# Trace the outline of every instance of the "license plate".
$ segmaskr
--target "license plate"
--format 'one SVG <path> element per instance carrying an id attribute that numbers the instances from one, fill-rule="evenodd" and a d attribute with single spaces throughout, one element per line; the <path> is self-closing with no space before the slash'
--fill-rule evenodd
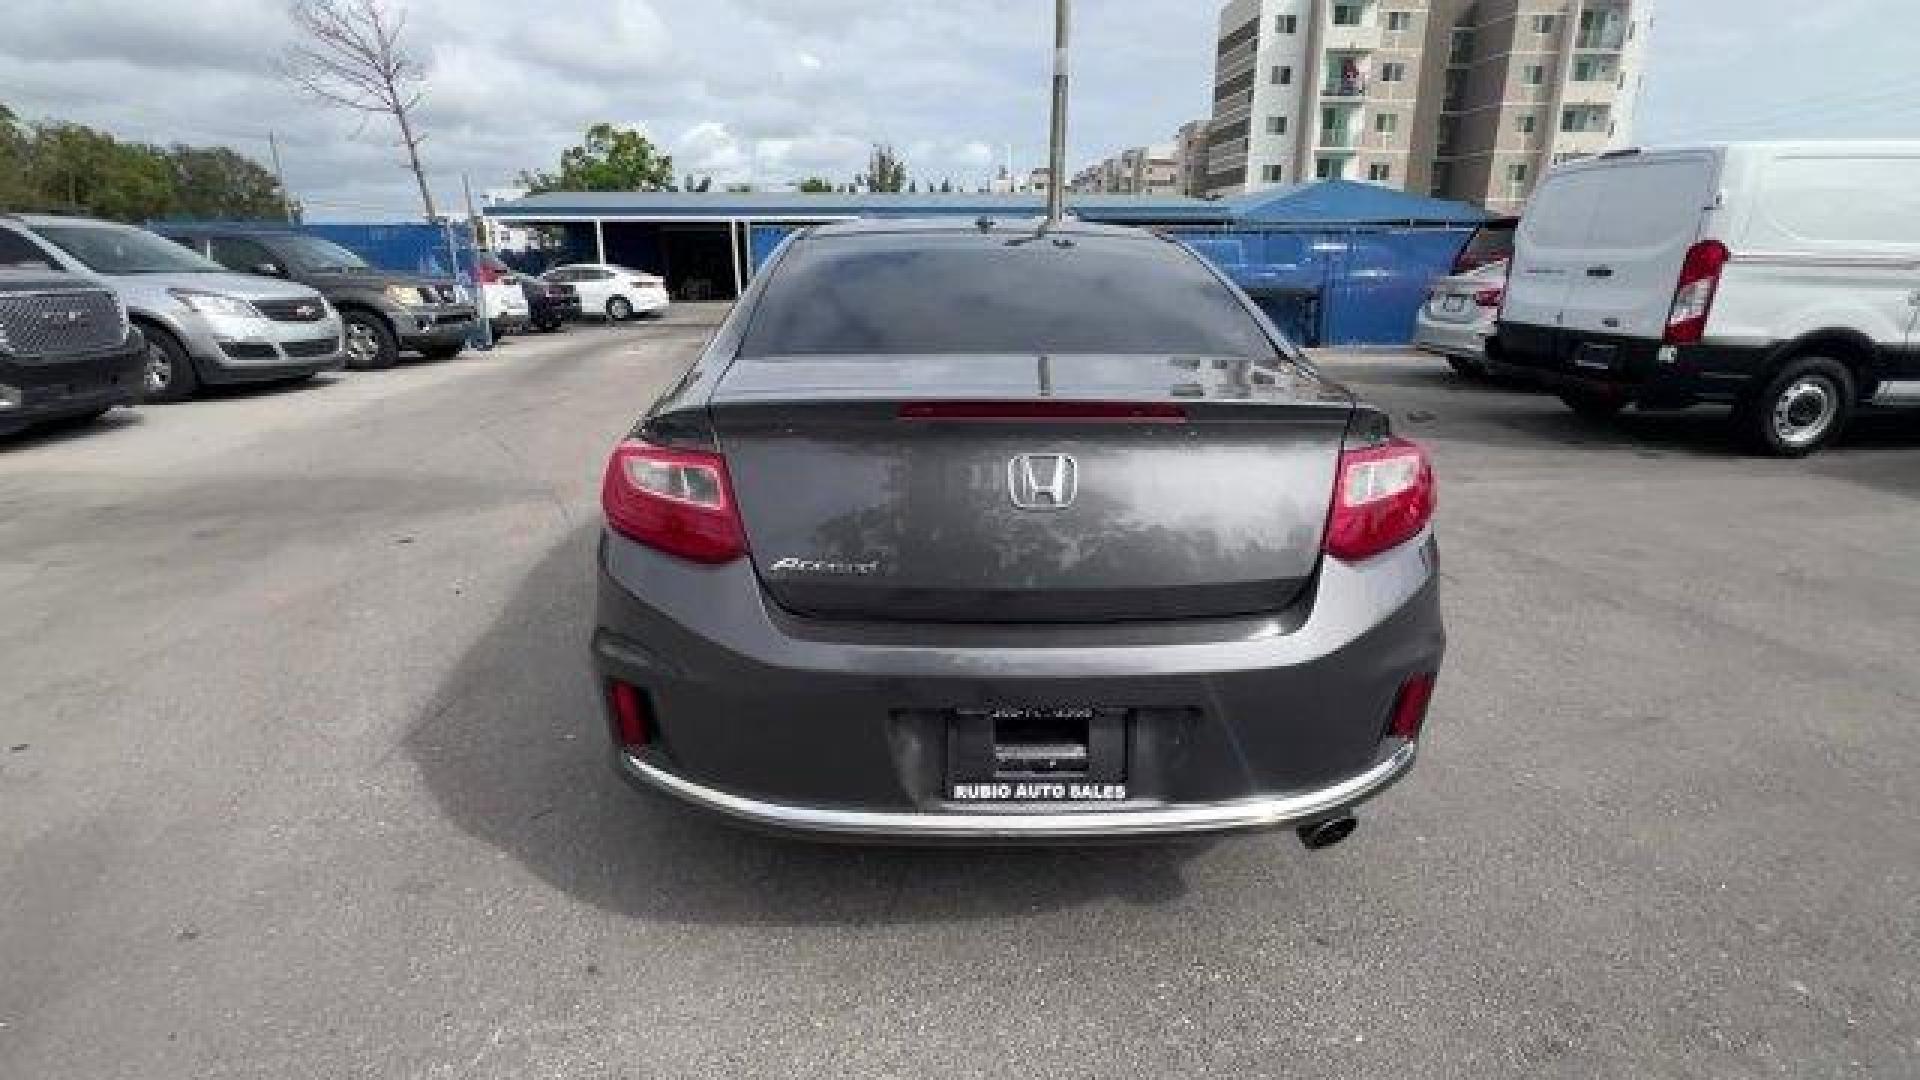
<path id="1" fill-rule="evenodd" d="M 1586 370 L 1605 372 L 1612 372 L 1617 354 L 1616 346 L 1590 343 L 1581 343 L 1573 356 L 1573 363 L 1575 367 Z"/>
<path id="2" fill-rule="evenodd" d="M 1454 295 L 1446 298 L 1442 309 L 1445 313 L 1454 314 L 1461 313 L 1466 309 L 1467 297 L 1459 295 Z"/>
<path id="3" fill-rule="evenodd" d="M 952 802 L 975 803 L 1007 802 L 1114 803 L 1129 800 L 1126 754 L 1127 713 L 1123 710 L 1081 706 L 956 709 L 949 722 L 946 797 Z"/>

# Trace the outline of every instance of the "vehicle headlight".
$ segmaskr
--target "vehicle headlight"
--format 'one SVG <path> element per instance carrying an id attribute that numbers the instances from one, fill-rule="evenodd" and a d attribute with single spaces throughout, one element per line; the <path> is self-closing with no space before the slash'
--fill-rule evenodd
<path id="1" fill-rule="evenodd" d="M 390 285 L 385 288 L 385 292 L 388 298 L 400 304 L 410 306 L 416 306 L 431 302 L 423 293 L 421 289 L 412 286 Z"/>
<path id="2" fill-rule="evenodd" d="M 192 310 L 205 315 L 247 318 L 262 318 L 260 314 L 251 303 L 243 299 L 221 294 L 184 289 L 170 289 L 169 294 L 182 304 Z"/>

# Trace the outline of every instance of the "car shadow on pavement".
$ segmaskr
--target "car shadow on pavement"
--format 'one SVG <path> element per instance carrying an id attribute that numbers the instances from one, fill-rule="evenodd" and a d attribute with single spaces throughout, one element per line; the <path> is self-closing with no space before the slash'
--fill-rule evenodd
<path id="1" fill-rule="evenodd" d="M 96 436 L 109 431 L 137 428 L 144 420 L 137 409 L 116 408 L 97 418 L 48 421 L 32 427 L 6 434 L 0 434 L 0 454 L 58 445 L 67 442 Z"/>
<path id="2" fill-rule="evenodd" d="M 586 653 L 592 618 L 594 524 L 573 531 L 534 566 L 506 602 L 497 620 L 456 664 L 404 740 L 428 790 L 458 827 L 513 857 L 551 886 L 601 908 L 646 920 L 728 924 L 865 924 L 1023 916 L 1111 898 L 1153 905 L 1176 899 L 1187 890 L 1182 868 L 1205 844 L 1076 848 L 892 848 L 823 844 L 748 832 L 627 787 L 610 765 L 605 724 Z"/>

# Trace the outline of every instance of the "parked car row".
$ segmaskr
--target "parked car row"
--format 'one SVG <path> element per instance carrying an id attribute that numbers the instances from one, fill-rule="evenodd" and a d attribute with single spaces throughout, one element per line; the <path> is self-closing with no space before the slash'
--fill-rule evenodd
<path id="1" fill-rule="evenodd" d="M 0 214 L 0 436 L 43 421 L 95 417 L 118 405 L 186 400 L 205 385 L 292 382 L 332 369 L 374 370 L 392 367 L 406 350 L 430 359 L 448 359 L 463 350 L 482 317 L 498 337 L 527 325 L 551 333 L 584 311 L 616 321 L 667 309 L 665 283 L 657 276 L 606 264 L 571 264 L 535 277 L 518 274 L 491 253 L 478 254 L 473 303 L 450 281 L 381 270 L 339 244 L 292 229 L 208 224 L 164 224 L 150 230 L 112 222 L 64 216 Z"/>
<path id="2" fill-rule="evenodd" d="M 1437 281 L 1419 319 L 1416 344 L 1471 374 L 1495 370 L 1542 382 L 1581 415 L 1603 419 L 1626 409 L 1671 410 L 1706 404 L 1729 406 L 1734 430 L 1755 450 L 1772 456 L 1803 457 L 1830 443 L 1858 413 L 1920 408 L 1920 141 L 1739 143 L 1652 151 L 1622 150 L 1557 168 L 1543 181 L 1519 223 L 1509 261 Z"/>

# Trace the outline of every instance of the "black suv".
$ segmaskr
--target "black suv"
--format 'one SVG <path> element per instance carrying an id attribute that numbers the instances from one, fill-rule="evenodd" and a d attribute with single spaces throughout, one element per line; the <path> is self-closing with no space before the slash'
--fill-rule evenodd
<path id="1" fill-rule="evenodd" d="M 475 327 L 475 306 L 461 301 L 451 281 L 392 273 L 375 268 L 348 249 L 318 237 L 287 228 L 244 228 L 160 223 L 150 228 L 234 271 L 287 278 L 318 290 L 340 313 L 344 329 L 346 366 L 357 370 L 392 367 L 401 349 L 416 350 L 428 359 L 446 359 L 461 352 Z"/>
<path id="2" fill-rule="evenodd" d="M 146 344 L 112 290 L 99 282 L 60 270 L 42 253 L 15 235 L 0 229 L 0 435 L 9 435 L 42 421 L 95 418 L 116 406 L 137 404 L 142 390 Z"/>

